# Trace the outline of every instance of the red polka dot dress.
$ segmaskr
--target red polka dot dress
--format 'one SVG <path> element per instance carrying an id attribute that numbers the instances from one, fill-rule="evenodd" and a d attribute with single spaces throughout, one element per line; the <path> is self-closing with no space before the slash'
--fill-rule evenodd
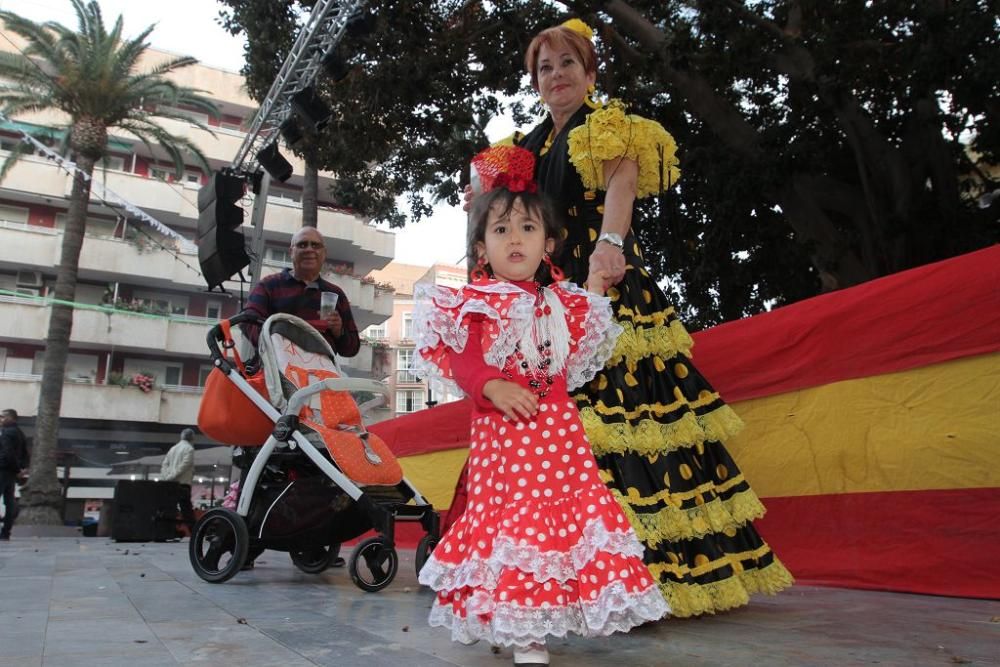
<path id="1" fill-rule="evenodd" d="M 440 286 L 419 286 L 414 317 L 417 326 L 418 372 L 456 392 L 465 348 L 482 349 L 482 362 L 499 376 L 526 386 L 539 397 L 539 412 L 533 419 L 515 422 L 479 401 L 472 421 L 466 510 L 442 538 L 420 573 L 420 582 L 438 592 L 430 616 L 430 625 L 450 628 L 454 640 L 466 643 L 479 638 L 502 646 L 522 646 L 571 633 L 599 637 L 662 617 L 670 611 L 642 560 L 643 548 L 619 506 L 602 481 L 575 404 L 566 388 L 589 381 L 610 355 L 620 329 L 614 322 L 608 301 L 566 282 L 540 289 L 534 284 L 490 281 L 456 290 Z"/>

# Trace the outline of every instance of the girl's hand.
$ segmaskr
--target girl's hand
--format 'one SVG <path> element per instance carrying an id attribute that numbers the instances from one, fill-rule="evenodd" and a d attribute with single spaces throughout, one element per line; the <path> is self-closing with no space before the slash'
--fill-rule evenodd
<path id="1" fill-rule="evenodd" d="M 607 272 L 607 285 L 617 284 L 625 276 L 626 264 L 623 252 L 610 244 L 603 242 L 599 242 L 590 257 L 589 264 L 590 274 L 597 272 Z"/>
<path id="2" fill-rule="evenodd" d="M 596 271 L 592 269 L 589 274 L 586 283 L 586 288 L 591 292 L 598 295 L 604 295 L 608 287 L 612 284 L 610 280 L 610 274 L 605 271 Z"/>
<path id="3" fill-rule="evenodd" d="M 471 185 L 467 184 L 464 189 L 463 202 L 462 211 L 467 212 L 470 210 L 472 201 L 475 196 Z"/>
<path id="4" fill-rule="evenodd" d="M 483 395 L 494 404 L 496 408 L 513 421 L 518 421 L 522 419 L 528 419 L 536 415 L 538 411 L 538 401 L 536 396 L 529 390 L 513 382 L 500 379 L 494 379 L 485 383 L 482 390 Z"/>

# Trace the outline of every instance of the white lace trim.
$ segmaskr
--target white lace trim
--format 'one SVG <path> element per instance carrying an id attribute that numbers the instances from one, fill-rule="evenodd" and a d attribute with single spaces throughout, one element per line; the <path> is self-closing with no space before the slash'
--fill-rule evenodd
<path id="1" fill-rule="evenodd" d="M 578 348 L 567 364 L 567 388 L 572 390 L 590 381 L 601 370 L 614 351 L 617 340 L 623 329 L 614 319 L 610 298 L 597 295 L 583 289 L 572 283 L 566 281 L 558 284 L 570 294 L 584 297 L 590 302 L 583 325 L 584 336 L 577 343 Z"/>
<path id="2" fill-rule="evenodd" d="M 469 557 L 456 566 L 444 564 L 432 554 L 420 572 L 419 582 L 435 590 L 455 590 L 467 587 L 483 587 L 491 590 L 496 587 L 499 574 L 505 567 L 532 574 L 533 578 L 540 583 L 554 579 L 560 582 L 578 578 L 578 573 L 599 551 L 628 557 L 643 558 L 643 548 L 632 528 L 622 531 L 609 531 L 599 518 L 591 521 L 584 528 L 582 537 L 568 552 L 552 550 L 543 551 L 536 545 L 518 545 L 510 536 L 499 536 L 494 542 L 493 550 L 489 558 Z"/>
<path id="3" fill-rule="evenodd" d="M 455 614 L 451 606 L 435 602 L 428 621 L 432 627 L 444 627 L 451 630 L 453 640 L 464 643 L 483 640 L 495 645 L 525 647 L 532 643 L 544 642 L 547 636 L 564 637 L 571 632 L 586 637 L 606 636 L 616 632 L 625 632 L 645 622 L 657 620 L 671 612 L 655 584 L 640 592 L 628 593 L 622 582 L 616 582 L 602 590 L 596 601 L 583 601 L 560 607 L 533 608 L 507 603 L 497 603 L 487 610 L 474 609 L 473 599 L 466 606 L 467 614 L 464 618 Z M 484 612 L 490 614 L 487 621 L 479 614 Z"/>

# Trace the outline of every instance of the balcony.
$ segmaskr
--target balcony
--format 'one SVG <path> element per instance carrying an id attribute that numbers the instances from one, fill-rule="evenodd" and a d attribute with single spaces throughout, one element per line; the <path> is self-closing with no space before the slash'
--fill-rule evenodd
<path id="1" fill-rule="evenodd" d="M 198 214 L 197 205 L 198 186 L 184 183 L 168 183 L 157 179 L 120 171 L 109 170 L 96 175 L 100 184 L 113 193 L 168 225 L 183 224 L 182 235 L 193 237 Z M 322 208 L 318 214 L 318 228 L 329 241 L 329 256 L 354 263 L 357 273 L 362 275 L 386 265 L 395 255 L 395 237 L 393 233 L 376 228 L 345 212 Z M 72 179 L 52 162 L 39 157 L 27 156 L 16 165 L 0 185 L 3 189 L 66 202 L 72 190 Z M 265 233 L 270 238 L 287 238 L 301 228 L 302 211 L 300 202 L 279 198 L 269 198 L 266 214 Z M 101 204 L 96 187 L 91 199 L 94 205 Z M 249 224 L 251 206 L 247 205 L 246 219 Z"/>
<path id="2" fill-rule="evenodd" d="M 107 282 L 121 282 L 164 289 L 184 288 L 199 291 L 204 289 L 204 282 L 199 272 L 197 255 L 178 250 L 174 255 L 156 248 L 147 250 L 120 239 L 92 236 L 87 236 L 82 247 L 79 265 L 79 277 L 84 280 Z M 0 225 L 0 265 L 18 268 L 50 271 L 59 261 L 62 238 L 61 232 L 47 228 L 13 224 Z M 384 321 L 391 316 L 393 309 L 392 293 L 376 289 L 374 285 L 351 275 L 330 274 L 326 277 L 343 289 L 350 300 L 359 329 Z M 265 274 L 281 270 L 284 264 L 265 262 Z"/>
<path id="3" fill-rule="evenodd" d="M 64 385 L 60 416 L 66 418 L 97 419 L 127 422 L 139 422 L 188 425 L 196 423 L 201 396 L 201 392 L 172 388 L 155 389 L 147 393 L 133 386 L 102 385 L 78 383 L 68 383 Z M 41 376 L 0 373 L 0 394 L 8 398 L 8 404 L 20 413 L 31 415 L 36 414 Z"/>

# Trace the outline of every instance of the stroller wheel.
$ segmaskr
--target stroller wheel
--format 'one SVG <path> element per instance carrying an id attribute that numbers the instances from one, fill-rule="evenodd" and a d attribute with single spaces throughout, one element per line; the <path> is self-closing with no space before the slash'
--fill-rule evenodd
<path id="1" fill-rule="evenodd" d="M 249 537 L 246 525 L 242 517 L 228 508 L 213 508 L 204 514 L 194 527 L 189 545 L 189 557 L 194 571 L 203 579 L 211 583 L 220 583 L 228 580 L 240 570 L 247 558 L 249 546 Z"/>
<path id="2" fill-rule="evenodd" d="M 351 579 L 358 587 L 367 592 L 376 592 L 386 587 L 395 577 L 398 567 L 398 556 L 394 548 L 388 547 L 383 537 L 378 536 L 369 538 L 359 543 L 351 555 L 348 565 Z"/>
<path id="3" fill-rule="evenodd" d="M 294 565 L 303 572 L 311 574 L 317 574 L 321 573 L 330 567 L 334 560 L 339 554 L 339 544 L 332 547 L 318 546 L 308 549 L 300 551 L 290 551 L 289 554 Z"/>
<path id="4" fill-rule="evenodd" d="M 415 559 L 416 573 L 419 574 L 431 553 L 438 543 L 438 538 L 428 534 L 423 537 L 418 544 L 415 554 Z"/>

